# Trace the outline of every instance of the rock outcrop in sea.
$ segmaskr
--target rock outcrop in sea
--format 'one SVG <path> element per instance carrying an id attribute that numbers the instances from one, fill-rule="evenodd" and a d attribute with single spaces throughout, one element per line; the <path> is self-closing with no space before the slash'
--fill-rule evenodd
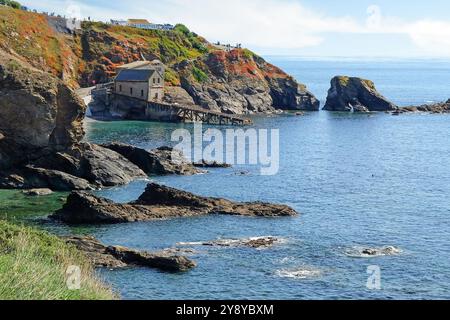
<path id="1" fill-rule="evenodd" d="M 397 110 L 393 114 L 397 115 L 405 113 L 423 112 L 437 114 L 446 113 L 450 113 L 450 100 L 449 98 L 446 102 L 442 102 L 427 104 L 416 106 L 412 106 L 402 107 Z"/>
<path id="2" fill-rule="evenodd" d="M 87 192 L 74 192 L 70 194 L 64 207 L 49 217 L 69 224 L 111 224 L 152 220 L 213 214 L 269 217 L 294 216 L 298 214 L 295 210 L 285 205 L 272 204 L 259 202 L 243 203 L 233 202 L 226 199 L 203 197 L 184 191 L 156 184 L 151 182 L 137 201 L 125 204 L 118 204 L 106 199 L 95 196 Z"/>
<path id="3" fill-rule="evenodd" d="M 151 253 L 132 249 L 120 246 L 106 246 L 96 239 L 92 237 L 69 237 L 63 238 L 67 243 L 73 245 L 87 256 L 95 266 L 99 267 L 114 268 L 112 269 L 134 266 L 147 267 L 169 272 L 181 272 L 189 270 L 197 266 L 195 262 L 183 256 L 169 254 L 166 252 L 159 252 Z"/>
<path id="4" fill-rule="evenodd" d="M 330 111 L 353 112 L 377 112 L 394 111 L 398 109 L 396 105 L 389 101 L 378 92 L 373 82 L 362 78 L 342 76 L 336 76 L 331 81 L 331 87 L 329 90 L 324 110 Z"/>

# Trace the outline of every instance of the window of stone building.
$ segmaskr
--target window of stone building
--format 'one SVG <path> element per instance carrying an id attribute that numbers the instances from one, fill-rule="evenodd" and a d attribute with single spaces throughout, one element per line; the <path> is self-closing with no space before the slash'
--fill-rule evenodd
<path id="1" fill-rule="evenodd" d="M 119 92 L 122 92 L 122 85 L 119 85 Z"/>
<path id="2" fill-rule="evenodd" d="M 133 95 L 133 88 L 130 88 L 130 95 Z"/>
<path id="3" fill-rule="evenodd" d="M 141 90 L 141 97 L 144 97 L 144 90 Z"/>

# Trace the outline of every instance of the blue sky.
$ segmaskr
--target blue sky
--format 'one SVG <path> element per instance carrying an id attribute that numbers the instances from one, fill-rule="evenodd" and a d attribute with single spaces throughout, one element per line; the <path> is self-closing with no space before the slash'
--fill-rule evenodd
<path id="1" fill-rule="evenodd" d="M 405 0 L 263 0 L 144 0 L 112 1 L 100 0 L 96 1 L 76 0 L 22 0 L 23 4 L 35 9 L 86 17 L 106 21 L 112 18 L 146 18 L 151 21 L 162 23 L 183 23 L 209 40 L 233 43 L 240 43 L 262 54 L 276 54 L 314 56 L 326 56 L 405 57 L 450 57 L 450 1 L 440 0 L 417 1 Z"/>

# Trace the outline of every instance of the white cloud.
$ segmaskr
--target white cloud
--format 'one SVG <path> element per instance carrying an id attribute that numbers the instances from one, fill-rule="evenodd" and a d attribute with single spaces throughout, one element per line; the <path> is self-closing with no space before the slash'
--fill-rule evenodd
<path id="1" fill-rule="evenodd" d="M 433 55 L 444 56 L 450 55 L 450 21 L 436 21 L 424 19 L 416 21 L 408 22 L 396 17 L 389 17 L 383 16 L 381 7 L 374 5 L 368 7 L 367 11 L 368 15 L 365 28 L 361 28 L 353 31 L 356 32 L 386 34 L 403 34 L 409 36 L 413 43 L 425 52 Z"/>

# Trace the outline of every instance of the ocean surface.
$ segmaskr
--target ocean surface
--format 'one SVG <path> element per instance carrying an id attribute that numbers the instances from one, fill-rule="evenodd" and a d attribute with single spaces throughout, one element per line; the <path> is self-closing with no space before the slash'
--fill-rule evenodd
<path id="1" fill-rule="evenodd" d="M 280 129 L 280 172 L 274 176 L 260 176 L 258 166 L 243 165 L 227 169 L 212 169 L 207 175 L 150 177 L 154 181 L 207 196 L 224 197 L 239 201 L 261 201 L 288 204 L 301 213 L 297 218 L 256 218 L 212 216 L 106 226 L 73 228 L 45 223 L 45 227 L 60 233 L 92 234 L 105 243 L 149 250 L 178 247 L 193 249 L 191 256 L 199 266 L 188 273 L 170 274 L 148 269 L 100 270 L 101 276 L 117 290 L 124 299 L 433 299 L 450 298 L 450 115 L 409 114 L 396 117 L 385 114 L 345 114 L 320 111 L 300 117 L 289 115 L 254 118 L 254 128 Z M 373 80 L 382 93 L 400 106 L 450 99 L 450 61 L 388 60 L 310 59 L 267 57 L 306 85 L 323 103 L 333 75 L 359 76 Z M 120 141 L 147 148 L 168 145 L 172 131 L 179 128 L 192 129 L 192 125 L 143 122 L 96 122 L 88 121 L 86 140 L 94 142 Z M 12 216 L 34 222 L 35 215 L 44 216 L 46 211 L 61 205 L 58 195 L 26 203 L 18 192 L 1 192 L 0 215 L 7 211 Z M 200 246 L 200 241 L 243 239 L 272 235 L 280 239 L 279 243 L 268 249 Z M 127 186 L 100 191 L 100 195 L 122 202 L 136 199 L 143 192 L 147 181 L 138 181 Z M 369 257 L 361 253 L 362 248 L 382 248 L 392 246 L 399 250 L 394 254 Z M 380 270 L 379 289 L 368 289 L 369 270 Z"/>

